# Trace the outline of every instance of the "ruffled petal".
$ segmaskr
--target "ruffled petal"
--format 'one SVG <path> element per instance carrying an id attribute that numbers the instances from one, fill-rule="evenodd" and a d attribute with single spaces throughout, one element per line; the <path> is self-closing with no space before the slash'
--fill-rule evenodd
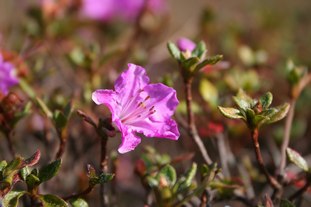
<path id="1" fill-rule="evenodd" d="M 138 144 L 140 144 L 141 140 L 141 138 L 136 135 L 134 131 L 121 123 L 119 120 L 115 122 L 115 123 L 121 132 L 122 134 L 122 142 L 119 147 L 118 150 L 119 153 L 126 153 L 135 149 Z"/>
<path id="2" fill-rule="evenodd" d="M 175 110 L 179 103 L 179 102 L 176 95 L 176 91 L 172 88 L 160 83 L 156 83 L 158 84 L 150 84 L 146 86 L 143 90 L 142 96 L 149 96 L 148 100 L 146 100 L 144 104 L 145 104 L 146 108 L 149 108 L 154 107 L 155 112 L 152 115 L 152 119 L 155 120 L 160 121 L 164 121 L 166 120 L 173 115 Z"/>
<path id="3" fill-rule="evenodd" d="M 120 105 L 118 101 L 118 97 L 116 93 L 112 90 L 108 90 L 100 89 L 92 93 L 92 100 L 98 105 L 104 104 L 110 111 L 112 115 L 112 119 L 113 121 L 117 119 L 118 119 L 118 114 L 120 107 Z"/>
<path id="4" fill-rule="evenodd" d="M 150 84 L 146 86 L 140 96 L 146 97 L 144 103 L 145 110 L 145 114 L 149 114 L 142 119 L 138 118 L 131 121 L 127 123 L 129 127 L 138 132 L 143 134 L 148 137 L 153 137 L 166 138 L 176 140 L 179 138 L 179 131 L 176 122 L 171 118 L 179 102 L 176 96 L 176 91 L 173 89 L 163 84 L 160 83 L 156 84 Z M 150 114 L 147 113 L 150 112 Z"/>
<path id="5" fill-rule="evenodd" d="M 178 139 L 180 135 L 177 124 L 176 123 L 173 119 L 169 118 L 163 121 L 157 121 L 150 119 L 146 119 L 142 121 L 134 122 L 136 123 L 131 124 L 131 128 L 135 131 L 143 134 L 147 137 L 168 138 L 166 139 L 178 140 Z"/>
<path id="6" fill-rule="evenodd" d="M 149 83 L 149 79 L 144 68 L 141 67 L 134 64 L 128 64 L 128 69 L 121 74 L 116 81 L 114 86 L 115 90 L 119 95 L 120 99 L 121 106 L 125 106 L 127 102 L 136 97 L 139 92 L 140 91 Z"/>

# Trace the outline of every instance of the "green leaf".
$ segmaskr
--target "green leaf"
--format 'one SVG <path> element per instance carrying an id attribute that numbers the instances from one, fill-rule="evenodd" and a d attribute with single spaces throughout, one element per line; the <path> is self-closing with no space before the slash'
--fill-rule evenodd
<path id="1" fill-rule="evenodd" d="M 169 184 L 171 186 L 175 184 L 177 178 L 175 169 L 170 165 L 168 165 L 164 166 L 160 171 L 159 174 L 160 176 L 164 176 L 166 180 Z"/>
<path id="2" fill-rule="evenodd" d="M 11 191 L 5 195 L 3 199 L 2 203 L 4 207 L 16 207 L 18 206 L 19 198 L 28 192 L 22 191 Z M 1 205 L 1 201 L 0 203 Z"/>
<path id="3" fill-rule="evenodd" d="M 269 121 L 267 121 L 268 124 L 276 122 L 284 118 L 287 114 L 289 110 L 290 106 L 288 103 L 286 103 L 277 107 L 273 107 L 274 112 L 267 115 L 267 116 L 269 119 Z"/>
<path id="4" fill-rule="evenodd" d="M 27 166 L 23 168 L 20 170 L 20 176 L 22 180 L 26 181 L 27 177 L 30 173 L 30 171 L 28 167 Z"/>
<path id="5" fill-rule="evenodd" d="M 240 89 L 239 90 L 236 96 L 233 97 L 234 102 L 242 109 L 245 110 L 248 108 L 252 108 L 255 103 L 255 101 L 249 96 L 243 91 L 245 90 Z"/>
<path id="6" fill-rule="evenodd" d="M 64 113 L 58 110 L 56 110 L 53 115 L 53 119 L 56 127 L 58 129 L 62 129 L 66 126 L 67 122 L 67 118 L 64 114 Z"/>
<path id="7" fill-rule="evenodd" d="M 246 119 L 239 113 L 241 112 L 237 109 L 229 107 L 224 107 L 218 106 L 218 108 L 223 115 L 228 118 L 235 119 Z"/>
<path id="8" fill-rule="evenodd" d="M 78 66 L 83 66 L 85 61 L 85 54 L 84 54 L 82 49 L 78 47 L 75 47 L 69 54 L 69 60 L 74 64 Z"/>
<path id="9" fill-rule="evenodd" d="M 205 54 L 207 50 L 206 47 L 206 43 L 205 45 L 204 41 L 200 41 L 196 46 L 196 47 L 192 52 L 192 56 L 197 57 L 200 59 L 202 59 Z"/>
<path id="10" fill-rule="evenodd" d="M 69 201 L 72 207 L 89 207 L 88 203 L 84 200 L 80 198 L 75 198 L 77 199 L 72 199 Z"/>
<path id="11" fill-rule="evenodd" d="M 36 94 L 29 84 L 25 81 L 25 80 L 21 79 L 19 80 L 19 84 L 21 88 L 30 98 L 34 99 L 36 96 Z"/>
<path id="12" fill-rule="evenodd" d="M 191 185 L 193 179 L 194 179 L 197 169 L 197 165 L 196 163 L 192 163 L 192 164 L 191 168 L 187 171 L 185 178 L 186 176 L 186 181 L 185 179 L 184 184 L 187 188 L 188 187 Z"/>
<path id="13" fill-rule="evenodd" d="M 98 184 L 102 184 L 106 183 L 110 181 L 114 178 L 114 174 L 108 173 L 101 173 L 98 177 Z"/>
<path id="14" fill-rule="evenodd" d="M 286 150 L 289 160 L 292 162 L 298 167 L 306 172 L 310 171 L 309 170 L 308 164 L 307 163 L 305 159 L 296 151 L 290 148 L 287 148 Z"/>
<path id="15" fill-rule="evenodd" d="M 180 59 L 180 51 L 176 45 L 174 43 L 170 42 L 167 44 L 167 47 L 169 51 L 169 52 L 173 58 L 179 61 Z"/>
<path id="16" fill-rule="evenodd" d="M 33 165 L 37 164 L 41 156 L 41 154 L 40 150 L 37 150 L 31 157 L 23 161 L 23 166 L 33 166 Z"/>
<path id="17" fill-rule="evenodd" d="M 199 62 L 201 60 L 197 57 L 191 57 L 189 58 L 188 58 L 185 60 L 181 62 L 182 66 L 184 69 L 188 69 L 189 71 L 193 71 L 193 69 Z"/>
<path id="18" fill-rule="evenodd" d="M 200 83 L 199 90 L 201 95 L 203 99 L 213 107 L 217 107 L 216 106 L 218 102 L 218 91 L 217 89 L 212 83 L 205 79 L 202 79 Z"/>
<path id="19" fill-rule="evenodd" d="M 46 194 L 48 195 L 40 195 L 38 198 L 41 200 L 43 207 L 68 207 L 68 205 L 65 201 L 58 197 L 54 195 Z"/>
<path id="20" fill-rule="evenodd" d="M 38 177 L 40 180 L 40 182 L 44 182 L 50 179 L 56 175 L 61 165 L 61 160 L 59 159 L 43 167 L 39 170 Z"/>
<path id="21" fill-rule="evenodd" d="M 282 199 L 280 202 L 280 207 L 295 207 L 295 205 L 289 201 L 287 200 Z"/>
<path id="22" fill-rule="evenodd" d="M 52 119 L 53 118 L 53 114 L 48 107 L 43 101 L 43 100 L 38 97 L 36 99 L 37 103 L 41 109 L 47 117 Z"/>
<path id="23" fill-rule="evenodd" d="M 8 163 L 6 167 L 5 167 L 3 171 L 3 175 L 4 177 L 7 176 L 15 171 L 20 169 L 23 163 L 23 159 L 20 157 L 16 157 L 15 159 Z"/>
<path id="24" fill-rule="evenodd" d="M 240 58 L 245 65 L 249 66 L 254 64 L 255 62 L 255 56 L 254 52 L 250 47 L 246 46 L 243 46 L 239 48 L 238 53 Z"/>
<path id="25" fill-rule="evenodd" d="M 0 161 L 0 172 L 7 166 L 7 162 L 4 160 L 2 161 Z"/>
<path id="26" fill-rule="evenodd" d="M 263 109 L 267 109 L 271 104 L 273 99 L 273 96 L 271 92 L 267 92 L 267 93 L 260 97 L 259 101 Z"/>
<path id="27" fill-rule="evenodd" d="M 31 189 L 39 185 L 40 184 L 40 180 L 37 176 L 33 174 L 29 174 L 26 178 L 26 182 L 28 187 Z"/>
<path id="28" fill-rule="evenodd" d="M 195 69 L 195 71 L 198 71 L 204 67 L 208 65 L 214 65 L 219 62 L 219 61 L 223 59 L 223 55 L 216 55 L 211 57 L 210 57 L 206 59 L 199 64 L 197 66 Z"/>

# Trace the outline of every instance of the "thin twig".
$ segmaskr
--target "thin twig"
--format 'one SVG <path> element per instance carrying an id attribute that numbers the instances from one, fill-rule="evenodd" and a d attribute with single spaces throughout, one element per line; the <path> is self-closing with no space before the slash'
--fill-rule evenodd
<path id="1" fill-rule="evenodd" d="M 106 135 L 105 137 L 101 136 L 101 156 L 100 163 L 101 171 L 103 172 L 107 172 L 107 154 L 106 156 L 107 150 L 107 144 L 108 138 Z M 101 184 L 100 187 L 100 196 L 101 206 L 106 206 L 105 195 L 105 191 L 104 184 Z"/>
<path id="2" fill-rule="evenodd" d="M 60 141 L 58 150 L 56 154 L 56 159 L 60 159 L 62 156 L 64 154 L 67 142 L 67 140 L 66 129 L 60 130 L 61 129 L 57 129 L 57 133 L 59 138 L 59 142 Z"/>
<path id="3" fill-rule="evenodd" d="M 12 157 L 14 158 L 16 153 L 15 152 L 13 145 L 11 134 L 11 132 L 6 132 L 5 135 L 8 145 L 9 150 Z"/>
<path id="4" fill-rule="evenodd" d="M 258 140 L 259 133 L 257 128 L 251 130 L 251 135 L 253 143 L 253 144 L 255 151 L 257 161 L 259 166 L 261 170 L 264 174 L 267 180 L 272 187 L 276 190 L 281 190 L 282 188 L 282 187 L 274 177 L 270 175 L 264 164 L 264 163 L 261 152 L 260 147 Z"/>
<path id="5" fill-rule="evenodd" d="M 65 200 L 69 200 L 75 198 L 81 197 L 86 195 L 92 191 L 94 187 L 95 186 L 88 186 L 88 188 L 87 188 L 81 192 L 76 194 L 73 194 L 69 196 L 62 198 Z"/>
<path id="6" fill-rule="evenodd" d="M 199 149 L 204 159 L 207 164 L 212 164 L 212 161 L 208 154 L 206 149 L 197 131 L 195 124 L 194 113 L 193 114 L 191 103 L 192 105 L 192 90 L 191 92 L 192 86 L 192 79 L 188 79 L 184 81 L 185 85 L 186 104 L 187 110 L 187 117 L 188 131 L 189 135 L 193 138 Z"/>
<path id="7" fill-rule="evenodd" d="M 296 101 L 296 99 L 292 99 L 290 104 L 290 108 L 287 116 L 286 119 L 284 133 L 283 142 L 281 148 L 281 160 L 279 168 L 279 173 L 282 177 L 284 174 L 286 163 L 286 149 L 288 148 L 289 144 L 291 131 L 292 125 L 293 120 L 294 116 Z"/>

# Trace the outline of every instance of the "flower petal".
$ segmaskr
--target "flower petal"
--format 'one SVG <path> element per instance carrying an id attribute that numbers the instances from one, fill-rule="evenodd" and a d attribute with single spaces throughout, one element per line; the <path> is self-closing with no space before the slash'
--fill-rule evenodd
<path id="1" fill-rule="evenodd" d="M 177 45 L 179 49 L 183 52 L 187 51 L 187 50 L 191 52 L 195 49 L 196 45 L 194 42 L 187 38 L 181 38 L 177 40 Z"/>
<path id="2" fill-rule="evenodd" d="M 144 90 L 144 95 L 150 97 L 145 103 L 146 107 L 149 108 L 153 106 L 154 106 L 155 113 L 152 115 L 153 119 L 159 121 L 163 121 L 167 119 L 173 115 L 176 108 L 179 103 L 179 102 L 176 95 L 176 91 L 172 88 L 160 83 L 156 83 L 158 84 L 150 84 L 146 86 L 143 90 Z"/>
<path id="3" fill-rule="evenodd" d="M 173 119 L 169 118 L 164 121 L 156 121 L 151 119 L 147 119 L 142 121 L 134 122 L 136 123 L 131 124 L 131 128 L 135 131 L 141 133 L 142 133 L 147 137 L 168 138 L 166 139 L 178 140 L 178 139 L 180 135 L 177 124 L 176 123 Z"/>
<path id="4" fill-rule="evenodd" d="M 141 90 L 149 83 L 149 79 L 144 68 L 141 67 L 134 64 L 128 64 L 128 69 L 121 74 L 116 81 L 114 87 L 116 92 L 118 93 L 121 100 L 120 101 L 121 105 L 123 106 L 130 100 Z"/>
<path id="5" fill-rule="evenodd" d="M 163 84 L 160 83 L 156 84 L 149 84 L 143 89 L 142 96 L 149 97 L 144 103 L 147 111 L 151 109 L 155 111 L 151 115 L 144 119 L 139 119 L 135 120 L 128 124 L 134 130 L 145 135 L 145 136 L 152 137 L 168 138 L 170 139 L 177 140 L 179 136 L 178 128 L 176 122 L 171 118 L 179 102 L 176 96 L 176 91 L 173 89 Z"/>
<path id="6" fill-rule="evenodd" d="M 120 120 L 117 120 L 115 123 L 121 132 L 122 134 L 122 142 L 119 147 L 118 150 L 118 152 L 123 154 L 124 153 L 134 150 L 139 143 L 140 145 L 141 140 L 140 137 L 136 136 L 134 131 L 133 131 L 129 128 L 126 126 L 122 124 Z"/>
<path id="7" fill-rule="evenodd" d="M 118 97 L 116 93 L 112 90 L 108 90 L 100 89 L 92 93 L 92 100 L 98 105 L 104 104 L 110 111 L 112 115 L 112 119 L 113 121 L 117 119 L 117 115 L 120 108 L 120 107 L 118 104 Z"/>

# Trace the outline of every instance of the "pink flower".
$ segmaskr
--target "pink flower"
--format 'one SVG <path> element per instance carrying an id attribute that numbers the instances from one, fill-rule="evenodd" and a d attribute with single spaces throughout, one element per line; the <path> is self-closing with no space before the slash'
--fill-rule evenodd
<path id="1" fill-rule="evenodd" d="M 188 51 L 191 52 L 195 49 L 196 45 L 194 42 L 187 38 L 181 38 L 177 40 L 177 47 L 178 47 L 180 51 L 184 52 Z"/>
<path id="2" fill-rule="evenodd" d="M 132 21 L 136 19 L 143 8 L 146 0 L 82 0 L 82 6 L 81 11 L 82 15 L 86 17 L 94 20 L 105 21 L 109 21 L 115 19 L 126 21 Z M 166 9 L 166 5 L 164 0 L 148 0 L 147 5 L 148 10 L 154 13 L 160 13 Z"/>
<path id="3" fill-rule="evenodd" d="M 144 68 L 130 63 L 127 70 L 122 73 L 116 81 L 114 86 L 114 90 L 107 90 L 103 89 L 97 90 L 92 94 L 92 100 L 98 105 L 103 104 L 108 107 L 112 114 L 112 120 L 121 132 L 122 136 L 122 142 L 118 149 L 119 153 L 125 153 L 134 149 L 141 142 L 141 138 L 136 133 L 141 133 L 148 137 L 153 137 L 166 138 L 176 140 L 179 138 L 179 132 L 176 122 L 171 118 L 179 102 L 178 102 L 175 90 L 161 83 L 153 84 L 149 84 L 149 79 Z"/>
<path id="4" fill-rule="evenodd" d="M 1 54 L 0 55 L 0 93 L 7 95 L 10 87 L 11 87 L 17 84 L 18 82 L 18 80 L 15 74 L 14 66 L 10 63 L 5 61 L 4 60 Z"/>

